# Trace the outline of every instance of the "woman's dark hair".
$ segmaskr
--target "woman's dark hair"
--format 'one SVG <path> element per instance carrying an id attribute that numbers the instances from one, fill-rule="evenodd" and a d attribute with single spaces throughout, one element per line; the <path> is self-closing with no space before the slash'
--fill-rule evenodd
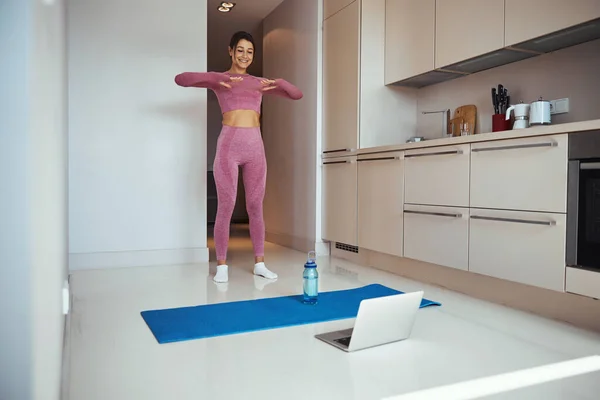
<path id="1" fill-rule="evenodd" d="M 230 47 L 233 51 L 236 48 L 239 42 L 240 41 L 245 39 L 251 43 L 254 48 L 255 46 L 254 40 L 251 34 L 244 31 L 239 31 L 235 33 L 234 33 L 231 39 L 229 48 Z"/>

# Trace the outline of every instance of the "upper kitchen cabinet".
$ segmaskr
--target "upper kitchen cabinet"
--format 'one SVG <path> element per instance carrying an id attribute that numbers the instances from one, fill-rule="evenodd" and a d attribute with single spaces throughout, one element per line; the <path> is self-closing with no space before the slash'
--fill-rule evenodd
<path id="1" fill-rule="evenodd" d="M 441 68 L 500 49 L 504 47 L 504 34 L 505 4 L 504 0 L 436 0 L 435 37 L 435 68 Z M 526 15 L 530 23 L 534 23 L 533 13 Z"/>
<path id="2" fill-rule="evenodd" d="M 333 15 L 338 12 L 357 0 L 323 0 L 323 6 L 324 20 L 328 19 Z"/>
<path id="3" fill-rule="evenodd" d="M 323 151 L 327 153 L 339 153 L 358 148 L 359 122 L 359 93 L 360 35 L 359 1 L 355 1 L 323 22 L 323 116 Z"/>
<path id="4" fill-rule="evenodd" d="M 386 0 L 385 23 L 385 84 L 396 82 L 433 70 L 435 66 L 434 60 L 435 54 L 435 34 L 436 0 Z"/>
<path id="5" fill-rule="evenodd" d="M 505 46 L 511 46 L 563 30 L 595 19 L 600 18 L 600 0 L 573 0 L 569 1 L 561 0 L 505 0 L 506 5 Z M 555 38 L 546 38 L 537 45 L 541 47 L 536 49 L 535 43 L 530 43 L 532 49 L 544 52 L 548 50 L 543 48 L 549 44 L 544 43 L 550 41 L 558 42 L 581 36 L 589 35 L 593 30 L 597 31 L 600 27 L 600 21 L 597 21 L 597 27 L 589 26 L 582 29 L 577 33 L 566 35 L 562 32 Z M 551 44 L 551 50 L 556 49 L 556 44 Z"/>

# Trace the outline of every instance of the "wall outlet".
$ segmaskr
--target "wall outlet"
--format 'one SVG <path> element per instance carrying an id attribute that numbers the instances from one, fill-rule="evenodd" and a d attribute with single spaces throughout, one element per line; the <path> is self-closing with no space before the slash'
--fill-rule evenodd
<path id="1" fill-rule="evenodd" d="M 551 115 L 557 114 L 568 113 L 569 111 L 569 98 L 562 98 L 564 99 L 551 100 L 550 103 Z"/>

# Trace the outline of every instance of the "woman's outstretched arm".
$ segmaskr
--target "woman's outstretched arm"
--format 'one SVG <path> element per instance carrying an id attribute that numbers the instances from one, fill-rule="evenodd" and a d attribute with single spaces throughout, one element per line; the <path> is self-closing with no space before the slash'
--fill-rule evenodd
<path id="1" fill-rule="evenodd" d="M 266 85 L 263 89 L 264 93 L 272 94 L 284 97 L 295 100 L 300 100 L 303 96 L 302 91 L 294 85 L 283 79 L 277 79 L 273 80 L 265 80 L 262 82 Z"/>
<path id="2" fill-rule="evenodd" d="M 230 79 L 226 74 L 215 72 L 183 72 L 175 76 L 175 83 L 180 86 L 185 87 L 193 87 L 213 89 L 217 89 L 222 86 L 221 82 L 226 82 Z"/>

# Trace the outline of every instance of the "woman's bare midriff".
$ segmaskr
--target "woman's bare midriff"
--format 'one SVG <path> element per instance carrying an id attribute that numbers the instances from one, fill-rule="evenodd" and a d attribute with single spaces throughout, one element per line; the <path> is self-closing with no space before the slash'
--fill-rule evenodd
<path id="1" fill-rule="evenodd" d="M 232 110 L 224 113 L 222 122 L 224 126 L 225 125 L 235 127 L 260 127 L 260 115 L 256 111 L 250 110 Z"/>

